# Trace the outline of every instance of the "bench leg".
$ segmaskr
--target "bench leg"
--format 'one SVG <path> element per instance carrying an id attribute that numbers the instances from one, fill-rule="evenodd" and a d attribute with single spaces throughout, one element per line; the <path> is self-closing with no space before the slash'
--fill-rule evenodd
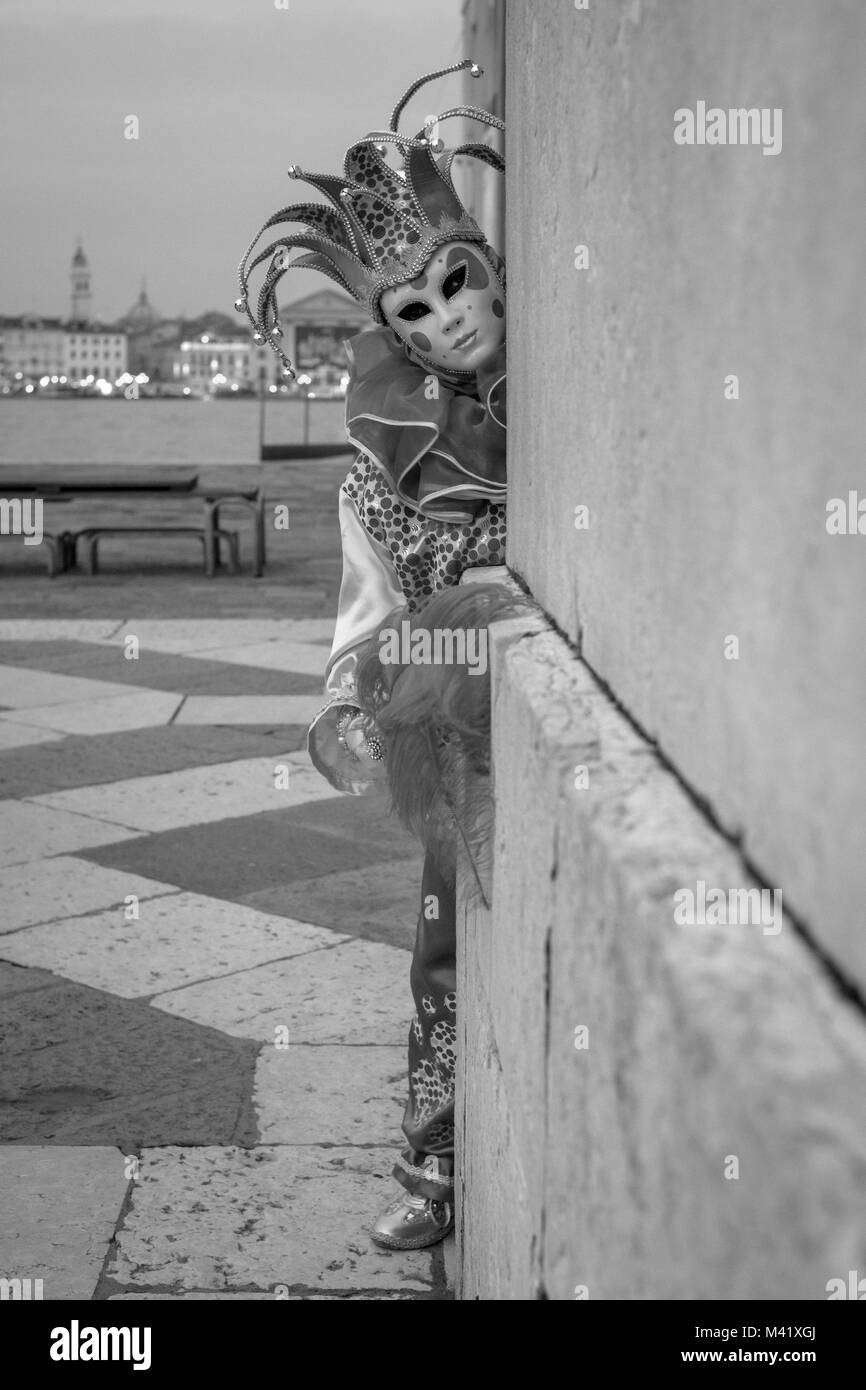
<path id="1" fill-rule="evenodd" d="M 264 500 L 261 491 L 255 500 L 241 497 L 231 497 L 218 500 L 204 498 L 205 569 L 208 577 L 212 577 L 220 561 L 219 546 L 221 538 L 229 544 L 229 562 L 233 573 L 240 573 L 240 556 L 237 534 L 219 527 L 219 511 L 220 501 L 241 505 L 250 515 L 252 535 L 253 557 L 251 574 L 259 578 L 263 573 L 265 558 L 265 531 Z"/>
<path id="2" fill-rule="evenodd" d="M 220 541 L 223 534 L 220 527 L 220 521 L 219 506 L 215 505 L 213 510 L 214 550 L 214 564 L 216 569 L 221 568 L 221 546 Z"/>
<path id="3" fill-rule="evenodd" d="M 238 547 L 236 534 L 226 531 L 217 531 L 216 528 L 210 529 L 206 527 L 203 533 L 197 537 L 202 543 L 203 547 L 204 569 L 207 578 L 213 578 L 215 574 L 214 560 L 218 555 L 219 540 L 223 539 L 228 543 L 230 558 L 230 573 L 238 573 Z"/>
<path id="4" fill-rule="evenodd" d="M 254 532 L 255 542 L 253 576 L 262 577 L 266 558 L 265 551 L 265 526 L 264 495 L 260 493 L 254 505 Z"/>
<path id="5" fill-rule="evenodd" d="M 96 535 L 82 537 L 85 544 L 85 570 L 88 575 L 95 575 L 99 572 L 98 553 L 98 547 L 99 537 Z"/>
<path id="6" fill-rule="evenodd" d="M 204 567 L 206 576 L 210 578 L 214 577 L 217 560 L 216 515 L 217 510 L 214 503 L 205 498 L 204 507 L 204 528 L 203 532 L 204 556 Z"/>
<path id="7" fill-rule="evenodd" d="M 265 559 L 265 541 L 264 498 L 260 491 L 255 500 L 247 498 L 232 499 L 244 507 L 250 514 L 251 522 L 253 557 L 251 572 L 253 577 L 262 577 Z"/>
<path id="8" fill-rule="evenodd" d="M 46 549 L 48 568 L 48 576 L 53 578 L 64 570 L 63 559 L 63 538 L 45 533 L 43 539 Z"/>
<path id="9" fill-rule="evenodd" d="M 77 538 L 75 532 L 64 531 L 59 538 L 60 544 L 60 560 L 63 573 L 76 568 L 76 542 Z"/>
<path id="10" fill-rule="evenodd" d="M 240 558 L 238 534 L 234 531 L 217 529 L 216 534 L 218 547 L 220 538 L 226 541 L 228 548 L 229 572 L 233 575 L 240 573 Z"/>

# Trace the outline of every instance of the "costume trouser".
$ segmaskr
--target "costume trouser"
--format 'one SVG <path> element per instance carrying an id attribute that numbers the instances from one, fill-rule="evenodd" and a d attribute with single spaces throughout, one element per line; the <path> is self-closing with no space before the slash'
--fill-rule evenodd
<path id="1" fill-rule="evenodd" d="M 409 981 L 417 1010 L 410 1029 L 408 1053 L 409 1095 L 402 1127 L 409 1145 L 397 1159 L 393 1175 L 414 1195 L 453 1202 L 454 1168 L 454 1094 L 456 1047 L 456 936 L 455 881 L 453 870 L 446 872 L 429 851 L 424 862 L 421 905 Z"/>

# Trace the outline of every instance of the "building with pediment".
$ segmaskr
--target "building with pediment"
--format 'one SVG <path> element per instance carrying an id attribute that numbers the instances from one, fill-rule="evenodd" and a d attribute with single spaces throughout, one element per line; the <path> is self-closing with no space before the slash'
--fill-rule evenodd
<path id="1" fill-rule="evenodd" d="M 280 319 L 284 332 L 283 347 L 299 375 L 309 376 L 313 387 L 337 387 L 349 368 L 342 341 L 372 326 L 370 316 L 356 301 L 335 289 L 323 288 L 281 308 Z M 272 361 L 266 365 L 267 379 L 271 381 L 279 379 L 279 362 L 272 350 L 266 346 L 256 349 L 259 368 L 268 357 Z"/>

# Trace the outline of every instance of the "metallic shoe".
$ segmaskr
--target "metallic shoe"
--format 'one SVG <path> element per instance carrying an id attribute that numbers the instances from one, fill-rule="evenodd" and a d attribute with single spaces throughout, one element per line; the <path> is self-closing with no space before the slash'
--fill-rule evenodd
<path id="1" fill-rule="evenodd" d="M 378 1245 L 393 1249 L 415 1249 L 427 1247 L 441 1241 L 453 1228 L 453 1209 L 450 1203 L 416 1196 L 404 1190 L 379 1218 L 371 1231 L 372 1238 Z"/>

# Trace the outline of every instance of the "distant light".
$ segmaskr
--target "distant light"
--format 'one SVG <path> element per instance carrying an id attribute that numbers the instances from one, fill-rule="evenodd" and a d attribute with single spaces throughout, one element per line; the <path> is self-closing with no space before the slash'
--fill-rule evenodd
<path id="1" fill-rule="evenodd" d="M 50 376 L 43 376 L 40 379 L 39 385 L 43 387 L 48 385 L 50 381 Z"/>
<path id="2" fill-rule="evenodd" d="M 183 395 L 187 396 L 191 394 L 191 389 L 188 387 L 184 387 L 183 390 Z"/>
<path id="3" fill-rule="evenodd" d="M 203 343 L 207 343 L 210 341 L 209 337 L 210 336 L 205 334 L 201 336 L 201 342 Z"/>
<path id="4" fill-rule="evenodd" d="M 25 388 L 25 393 L 31 393 L 36 389 L 32 384 L 28 384 Z"/>
<path id="5" fill-rule="evenodd" d="M 350 378 L 348 374 L 344 374 L 340 379 L 340 386 L 345 389 L 349 385 Z"/>
<path id="6" fill-rule="evenodd" d="M 15 380 L 20 380 L 23 378 L 23 374 L 21 372 L 17 372 L 16 374 L 15 372 Z"/>
<path id="7" fill-rule="evenodd" d="M 191 346 L 189 342 L 181 342 L 181 350 L 184 351 L 189 350 Z"/>
<path id="8" fill-rule="evenodd" d="M 276 393 L 278 388 L 275 384 L 273 384 L 269 386 L 269 392 L 274 393 Z"/>
<path id="9" fill-rule="evenodd" d="M 307 393 L 308 399 L 315 399 L 316 397 L 316 392 L 309 392 Z"/>
<path id="10" fill-rule="evenodd" d="M 57 375 L 52 375 L 50 379 L 52 384 L 58 384 L 60 379 Z"/>
<path id="11" fill-rule="evenodd" d="M 221 373 L 216 373 L 212 378 L 212 383 L 215 385 L 223 385 L 226 383 L 227 379 L 225 375 Z"/>
<path id="12" fill-rule="evenodd" d="M 135 378 L 136 383 L 140 385 L 147 384 L 149 383 L 149 378 L 147 374 L 143 373 L 139 373 Z"/>
<path id="13" fill-rule="evenodd" d="M 238 383 L 232 383 L 231 389 L 232 391 L 236 391 L 240 388 L 239 387 Z"/>

